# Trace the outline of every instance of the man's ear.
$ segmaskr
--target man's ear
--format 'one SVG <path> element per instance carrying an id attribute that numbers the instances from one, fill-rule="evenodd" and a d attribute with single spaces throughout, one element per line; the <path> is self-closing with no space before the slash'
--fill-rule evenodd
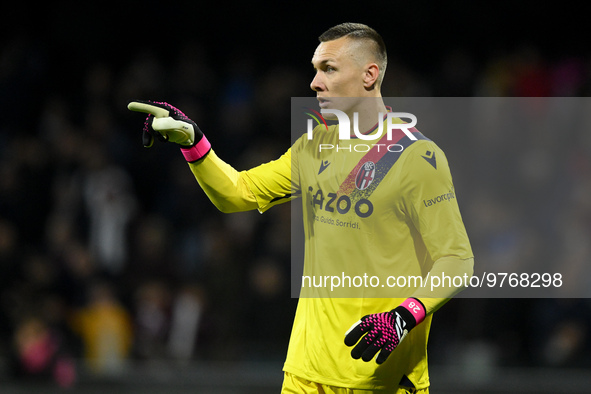
<path id="1" fill-rule="evenodd" d="M 364 88 L 367 90 L 372 90 L 377 87 L 376 83 L 378 79 L 379 75 L 379 66 L 375 63 L 370 63 L 366 65 L 363 79 L 364 83 Z"/>

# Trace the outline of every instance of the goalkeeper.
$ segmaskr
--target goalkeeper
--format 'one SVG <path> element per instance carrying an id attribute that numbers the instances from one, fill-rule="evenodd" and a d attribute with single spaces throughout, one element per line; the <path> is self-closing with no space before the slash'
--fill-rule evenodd
<path id="1" fill-rule="evenodd" d="M 440 147 L 412 128 L 413 138 L 400 136 L 398 143 L 404 150 L 396 154 L 377 154 L 374 149 L 364 153 L 329 151 L 318 153 L 319 142 L 338 144 L 338 126 L 314 129 L 314 140 L 302 137 L 278 159 L 248 170 L 239 172 L 219 158 L 196 123 L 169 103 L 136 101 L 128 105 L 130 110 L 148 113 L 143 132 L 145 146 L 151 146 L 155 138 L 177 143 L 197 181 L 216 207 L 224 212 L 256 210 L 263 212 L 276 205 L 300 196 L 303 208 L 305 244 L 304 271 L 306 275 L 321 275 L 331 272 L 343 272 L 353 267 L 360 272 L 379 272 L 391 275 L 472 275 L 473 255 L 458 207 L 448 163 Z M 430 383 L 427 362 L 427 341 L 433 314 L 462 288 L 444 288 L 436 295 L 419 289 L 398 298 L 376 297 L 370 294 L 366 297 L 335 298 L 315 289 L 299 299 L 284 368 L 283 393 L 385 393 L 428 393 Z M 347 107 L 339 107 L 352 118 L 353 113 L 363 114 L 358 128 L 367 135 L 376 133 L 375 119 L 388 111 L 383 102 L 380 90 L 387 62 L 385 46 L 380 35 L 366 25 L 347 23 L 330 28 L 318 38 L 320 42 L 312 58 L 315 76 L 310 85 L 322 108 L 330 108 L 340 98 L 353 98 Z M 316 219 L 319 215 L 344 222 L 356 220 L 358 226 L 340 227 Z M 455 196 L 430 207 L 422 202 L 444 194 Z"/>

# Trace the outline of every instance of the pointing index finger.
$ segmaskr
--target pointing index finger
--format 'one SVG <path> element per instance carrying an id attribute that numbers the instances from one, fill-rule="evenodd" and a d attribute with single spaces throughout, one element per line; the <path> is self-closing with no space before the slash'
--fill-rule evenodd
<path id="1" fill-rule="evenodd" d="M 150 103 L 138 101 L 133 101 L 128 104 L 127 108 L 132 111 L 146 113 L 154 115 L 154 117 L 158 118 L 167 117 L 170 115 L 168 110 Z"/>

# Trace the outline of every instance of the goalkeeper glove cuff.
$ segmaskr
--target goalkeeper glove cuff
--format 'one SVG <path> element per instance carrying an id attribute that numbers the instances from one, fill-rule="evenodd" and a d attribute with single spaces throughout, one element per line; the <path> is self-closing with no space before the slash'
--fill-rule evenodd
<path id="1" fill-rule="evenodd" d="M 201 139 L 196 143 L 192 146 L 188 148 L 181 147 L 181 151 L 188 163 L 195 162 L 199 160 L 205 156 L 211 149 L 211 145 L 205 136 L 203 135 Z"/>
<path id="2" fill-rule="evenodd" d="M 411 328 L 413 328 L 424 320 L 426 316 L 426 311 L 424 306 L 421 301 L 415 298 L 408 298 L 398 306 L 394 311 L 399 311 L 399 313 L 406 315 L 408 322 L 414 322 Z"/>

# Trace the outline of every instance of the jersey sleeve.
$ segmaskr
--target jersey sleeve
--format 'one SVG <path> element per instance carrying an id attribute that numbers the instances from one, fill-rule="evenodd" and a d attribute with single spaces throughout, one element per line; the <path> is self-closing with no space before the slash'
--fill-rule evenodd
<path id="1" fill-rule="evenodd" d="M 241 174 L 248 185 L 257 203 L 257 208 L 260 212 L 264 212 L 273 206 L 290 200 L 296 196 L 297 190 L 292 179 L 292 150 L 291 148 L 278 159 L 261 165 L 245 171 Z"/>
<path id="2" fill-rule="evenodd" d="M 410 216 L 412 222 L 419 233 L 433 263 L 429 270 L 428 275 L 469 276 L 473 274 L 473 255 L 469 240 L 460 212 L 457 197 L 447 159 L 442 150 L 433 141 L 424 141 L 409 150 L 402 173 L 402 181 L 403 203 L 406 214 Z M 463 289 L 463 287 L 441 286 L 434 291 L 430 288 L 421 288 L 413 295 L 424 303 L 428 312 L 432 312 L 440 307 L 450 298 Z"/>
<path id="3" fill-rule="evenodd" d="M 212 202 L 221 211 L 227 213 L 258 209 L 261 213 L 277 204 L 288 201 L 291 197 L 291 148 L 278 159 L 244 171 L 238 171 L 218 157 L 213 150 L 202 160 L 189 164 L 190 169 L 201 187 Z"/>
<path id="4" fill-rule="evenodd" d="M 218 157 L 212 149 L 203 159 L 197 162 L 189 163 L 190 168 L 197 181 L 212 203 L 221 211 L 227 213 L 252 210 L 257 208 L 256 198 L 241 174 L 231 166 Z"/>
<path id="5" fill-rule="evenodd" d="M 437 260 L 443 257 L 456 257 L 462 259 L 473 257 L 469 241 L 460 212 L 449 166 L 443 151 L 430 141 L 425 141 L 409 151 L 404 165 L 403 178 L 401 182 L 402 186 L 404 208 L 418 231 L 433 261 Z"/>

